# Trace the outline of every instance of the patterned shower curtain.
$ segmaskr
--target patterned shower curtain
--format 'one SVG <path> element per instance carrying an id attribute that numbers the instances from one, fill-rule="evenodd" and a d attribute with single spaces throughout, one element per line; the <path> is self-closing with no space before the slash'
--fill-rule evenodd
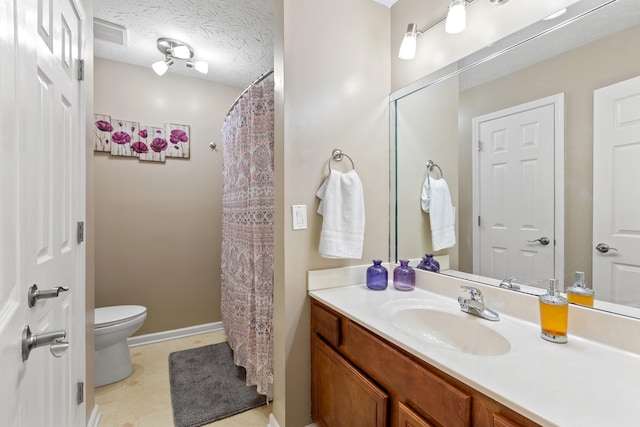
<path id="1" fill-rule="evenodd" d="M 222 320 L 236 364 L 245 368 L 247 385 L 257 385 L 257 392 L 272 399 L 272 335 L 274 224 L 274 183 L 273 179 L 274 109 L 273 79 L 270 77 L 250 87 L 240 99 L 225 121 L 222 131 L 223 153 L 223 191 L 221 300 Z"/>

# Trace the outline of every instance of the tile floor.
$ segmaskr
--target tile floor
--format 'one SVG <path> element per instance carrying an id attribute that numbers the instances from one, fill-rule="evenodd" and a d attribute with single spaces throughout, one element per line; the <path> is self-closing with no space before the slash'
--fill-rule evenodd
<path id="1" fill-rule="evenodd" d="M 168 357 L 171 352 L 227 341 L 224 331 L 219 331 L 168 341 L 130 348 L 134 369 L 134 373 L 123 381 L 97 388 L 95 396 L 96 403 L 101 414 L 100 427 L 174 427 L 170 391 L 168 368 Z M 269 414 L 272 410 L 271 405 L 264 405 L 258 408 L 206 425 L 216 427 L 267 427 Z"/>

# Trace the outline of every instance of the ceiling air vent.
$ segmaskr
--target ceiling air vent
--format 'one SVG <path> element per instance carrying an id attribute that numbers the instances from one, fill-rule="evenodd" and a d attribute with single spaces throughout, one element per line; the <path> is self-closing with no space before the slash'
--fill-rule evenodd
<path id="1" fill-rule="evenodd" d="M 96 18 L 94 18 L 93 30 L 95 39 L 103 40 L 123 46 L 127 46 L 127 29 L 123 26 Z"/>

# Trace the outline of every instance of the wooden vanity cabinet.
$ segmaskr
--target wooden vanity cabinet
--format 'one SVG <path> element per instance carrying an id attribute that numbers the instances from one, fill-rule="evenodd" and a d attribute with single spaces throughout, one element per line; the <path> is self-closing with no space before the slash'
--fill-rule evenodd
<path id="1" fill-rule="evenodd" d="M 423 361 L 371 332 L 312 298 L 311 316 L 312 417 L 322 427 L 360 426 L 421 427 L 517 427 L 531 427 L 537 424 Z"/>

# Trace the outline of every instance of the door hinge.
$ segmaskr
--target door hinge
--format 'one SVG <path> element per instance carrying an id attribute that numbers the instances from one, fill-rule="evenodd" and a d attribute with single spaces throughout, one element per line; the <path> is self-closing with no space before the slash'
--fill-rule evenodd
<path id="1" fill-rule="evenodd" d="M 79 405 L 83 403 L 84 401 L 84 382 L 78 382 L 77 385 L 77 404 Z"/>
<path id="2" fill-rule="evenodd" d="M 477 218 L 477 224 L 479 227 L 481 223 L 481 219 L 479 215 Z"/>
<path id="3" fill-rule="evenodd" d="M 80 81 L 84 81 L 84 67 L 85 61 L 81 59 L 79 60 L 78 61 L 78 80 Z"/>
<path id="4" fill-rule="evenodd" d="M 81 221 L 77 223 L 77 243 L 79 244 L 83 242 L 84 240 L 84 223 L 85 222 Z"/>
<path id="5" fill-rule="evenodd" d="M 483 146 L 482 141 L 478 140 L 477 144 L 478 146 L 478 151 L 482 151 Z"/>

